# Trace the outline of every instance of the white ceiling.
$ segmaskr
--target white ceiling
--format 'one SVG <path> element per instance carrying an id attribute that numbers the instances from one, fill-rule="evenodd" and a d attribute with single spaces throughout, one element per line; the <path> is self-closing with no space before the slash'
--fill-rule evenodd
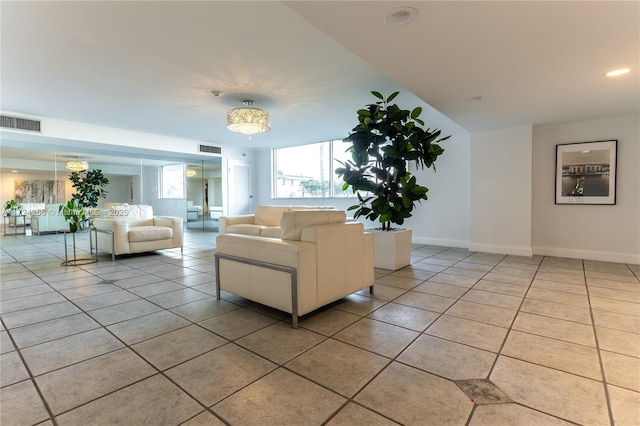
<path id="1" fill-rule="evenodd" d="M 639 113 L 640 2 L 545 2 L 481 2 L 317 1 L 282 2 L 264 1 L 20 2 L 1 1 L 1 42 L 0 107 L 6 111 L 187 138 L 217 144 L 231 144 L 257 148 L 285 146 L 344 137 L 356 123 L 355 110 L 374 100 L 369 91 L 403 91 L 397 102 L 406 109 L 429 104 L 470 131 Z M 248 98 L 272 114 L 272 131 L 251 139 L 227 131 L 224 113 Z M 383 24 L 384 15 L 395 7 L 408 5 L 418 10 L 418 18 L 408 26 L 394 27 Z M 607 70 L 628 66 L 632 73 L 614 79 L 603 77 Z M 431 109 L 424 118 L 437 121 L 442 115 Z M 215 89 L 225 92 L 219 99 L 209 92 Z"/>

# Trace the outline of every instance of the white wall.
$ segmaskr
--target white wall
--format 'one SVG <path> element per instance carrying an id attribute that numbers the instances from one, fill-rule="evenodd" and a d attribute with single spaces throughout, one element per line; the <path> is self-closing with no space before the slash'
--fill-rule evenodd
<path id="1" fill-rule="evenodd" d="M 101 198 L 98 203 L 98 207 L 102 206 L 106 203 L 130 203 L 130 185 L 132 181 L 132 176 L 109 175 L 105 173 L 105 177 L 109 178 L 109 184 L 106 186 L 107 194 L 106 198 Z"/>
<path id="2" fill-rule="evenodd" d="M 628 116 L 553 125 L 536 126 L 533 130 L 533 181 L 535 197 L 533 203 L 533 253 L 538 254 L 640 264 L 640 116 Z M 555 148 L 557 144 L 603 140 L 618 139 L 616 205 L 554 205 L 555 159 Z"/>
<path id="3" fill-rule="evenodd" d="M 436 162 L 436 172 L 430 169 L 414 171 L 419 183 L 429 188 L 428 200 L 417 205 L 413 217 L 406 221 L 405 226 L 414 230 L 412 235 L 414 243 L 444 245 L 458 247 L 467 247 L 469 238 L 469 185 L 470 173 L 469 166 L 470 158 L 469 154 L 470 134 L 451 120 L 426 123 L 427 127 L 441 129 L 443 136 L 452 135 L 450 139 L 442 143 L 446 151 Z M 320 206 L 321 205 L 330 205 L 342 210 L 357 203 L 357 198 L 316 198 L 294 199 L 271 199 L 271 151 L 267 149 L 256 151 L 256 205 L 282 205 L 299 204 Z M 361 219 L 368 226 L 379 226 L 379 224 Z"/>
<path id="4" fill-rule="evenodd" d="M 431 123 L 426 123 L 428 127 L 441 129 L 443 136 L 450 135 L 452 137 L 441 144 L 445 151 L 436 161 L 436 172 L 431 169 L 419 170 L 415 172 L 417 182 L 429 188 L 427 195 L 429 199 L 417 205 L 412 218 L 408 219 L 405 224 L 414 231 L 412 235 L 414 243 L 449 246 L 454 247 L 468 247 L 469 238 L 470 184 L 470 149 L 471 137 L 470 133 L 452 121 L 449 120 Z"/>
<path id="5" fill-rule="evenodd" d="M 532 150 L 532 126 L 471 133 L 470 235 L 469 250 L 529 256 L 533 253 L 531 247 Z"/>

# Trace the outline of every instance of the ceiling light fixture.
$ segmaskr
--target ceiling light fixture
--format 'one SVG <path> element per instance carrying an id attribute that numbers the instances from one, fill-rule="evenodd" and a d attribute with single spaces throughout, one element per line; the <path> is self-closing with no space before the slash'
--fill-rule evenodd
<path id="1" fill-rule="evenodd" d="M 605 75 L 608 77 L 613 77 L 622 75 L 630 72 L 630 69 L 628 68 L 621 68 L 623 69 L 619 69 L 608 72 Z"/>
<path id="2" fill-rule="evenodd" d="M 88 162 L 84 161 L 66 161 L 64 164 L 65 169 L 69 170 L 73 172 L 80 172 L 85 171 L 87 170 L 89 166 Z"/>
<path id="3" fill-rule="evenodd" d="M 244 100 L 243 103 L 244 107 L 236 108 L 227 112 L 227 128 L 232 131 L 242 133 L 250 136 L 254 134 L 266 132 L 270 130 L 270 118 L 269 113 L 261 109 L 253 107 L 254 102 L 251 100 Z"/>
<path id="4" fill-rule="evenodd" d="M 197 175 L 197 171 L 194 169 L 187 169 L 186 172 L 187 177 L 189 178 L 193 177 Z"/>
<path id="5" fill-rule="evenodd" d="M 418 13 L 416 9 L 409 7 L 400 7 L 392 9 L 385 17 L 384 21 L 387 25 L 396 26 L 401 25 L 405 25 L 411 22 L 417 17 Z"/>

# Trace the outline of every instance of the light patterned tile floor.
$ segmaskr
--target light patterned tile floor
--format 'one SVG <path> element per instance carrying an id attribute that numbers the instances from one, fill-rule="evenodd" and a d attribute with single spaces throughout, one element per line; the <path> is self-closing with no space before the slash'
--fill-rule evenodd
<path id="1" fill-rule="evenodd" d="M 97 264 L 61 267 L 62 235 L 4 237 L 0 239 L 0 424 L 5 425 L 243 425 L 528 425 L 533 424 L 640 425 L 640 266 L 543 256 L 525 257 L 470 252 L 460 248 L 414 245 L 411 266 L 398 271 L 375 270 L 376 292 L 361 291 L 301 318 L 299 330 L 290 329 L 290 316 L 225 292 L 216 300 L 213 258 L 216 234 L 188 231 L 183 256 L 178 249 L 118 258 L 115 262 L 102 253 Z M 484 382 L 495 385 L 507 398 L 494 404 L 483 395 L 463 392 L 461 383 Z"/>

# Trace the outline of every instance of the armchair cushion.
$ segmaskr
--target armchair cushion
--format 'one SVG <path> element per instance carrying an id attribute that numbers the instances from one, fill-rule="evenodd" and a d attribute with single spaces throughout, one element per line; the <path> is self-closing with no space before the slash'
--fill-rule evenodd
<path id="1" fill-rule="evenodd" d="M 292 211 L 283 213 L 281 223 L 281 239 L 286 240 L 291 240 L 300 241 L 304 229 L 310 226 L 335 223 L 344 223 L 346 219 L 345 211 L 331 210 L 320 211 L 304 210 Z"/>
<path id="2" fill-rule="evenodd" d="M 128 234 L 130 242 L 155 241 L 155 240 L 170 239 L 173 237 L 172 229 L 168 227 L 164 226 L 138 226 L 136 227 L 130 227 Z"/>
<path id="3" fill-rule="evenodd" d="M 277 226 L 280 224 L 283 213 L 290 210 L 290 206 L 269 206 L 264 205 L 256 207 L 255 215 L 254 224 L 259 225 Z"/>

